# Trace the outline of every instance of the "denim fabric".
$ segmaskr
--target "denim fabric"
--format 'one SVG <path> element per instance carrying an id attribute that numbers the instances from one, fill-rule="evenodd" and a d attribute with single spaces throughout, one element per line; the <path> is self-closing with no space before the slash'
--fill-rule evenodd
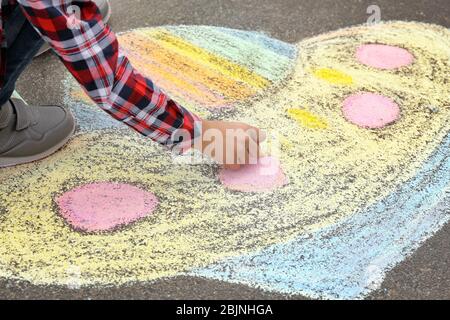
<path id="1" fill-rule="evenodd" d="M 4 27 L 5 29 L 7 48 L 6 49 L 6 70 L 4 86 L 0 90 L 0 107 L 8 101 L 13 93 L 15 88 L 15 84 L 20 75 L 31 62 L 33 58 L 43 44 L 44 42 L 40 36 L 26 19 L 19 7 L 17 7 L 10 18 L 6 22 Z"/>

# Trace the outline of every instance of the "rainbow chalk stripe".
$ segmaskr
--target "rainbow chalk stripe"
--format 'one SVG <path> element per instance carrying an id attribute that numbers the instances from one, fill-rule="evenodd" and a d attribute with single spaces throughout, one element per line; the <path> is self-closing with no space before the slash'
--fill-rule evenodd
<path id="1" fill-rule="evenodd" d="M 210 112 L 222 108 L 228 108 L 238 103 L 243 104 L 249 99 L 264 94 L 267 89 L 275 87 L 290 74 L 297 56 L 297 47 L 271 38 L 262 33 L 241 31 L 218 27 L 200 26 L 193 27 L 185 26 L 168 27 L 138 29 L 118 35 L 121 49 L 129 58 L 134 66 L 178 102 L 201 116 L 207 116 Z M 118 123 L 105 116 L 100 112 L 91 108 L 77 108 L 74 104 L 92 105 L 86 94 L 71 80 L 66 80 L 66 86 L 70 91 L 67 95 L 66 104 L 75 106 L 72 110 L 80 121 L 81 130 L 87 130 L 121 127 Z"/>
<path id="2" fill-rule="evenodd" d="M 387 270 L 403 260 L 406 255 L 410 254 L 434 232 L 450 221 L 448 210 L 450 203 L 450 134 L 413 178 L 382 200 L 359 212 L 350 218 L 312 234 L 266 248 L 256 253 L 229 259 L 204 269 L 194 271 L 189 274 L 238 283 L 242 283 L 268 290 L 292 294 L 300 293 L 317 298 L 342 299 L 353 299 L 365 296 L 380 285 Z"/>
<path id="3" fill-rule="evenodd" d="M 211 108 L 226 107 L 254 96 L 286 78 L 296 56 L 296 48 L 285 43 L 272 40 L 261 34 L 249 33 L 221 28 L 201 26 L 195 28 L 189 27 L 171 27 L 151 29 L 141 29 L 118 37 L 124 52 L 130 59 L 135 67 L 147 75 L 175 99 L 187 106 L 199 105 Z"/>
<path id="4" fill-rule="evenodd" d="M 181 165 L 157 146 L 127 130 L 85 101 L 72 81 L 66 80 L 68 104 L 78 117 L 81 130 L 68 146 L 54 156 L 37 163 L 0 171 L 0 276 L 41 284 L 71 284 L 71 270 L 80 270 L 76 285 L 117 285 L 133 281 L 145 282 L 186 274 L 246 284 L 280 292 L 326 298 L 360 298 L 380 285 L 385 273 L 448 221 L 450 177 L 450 120 L 448 79 L 450 43 L 450 32 L 442 27 L 417 23 L 392 22 L 373 26 L 358 26 L 321 35 L 292 45 L 271 39 L 263 34 L 210 27 L 169 27 L 132 30 L 119 36 L 122 46 L 135 65 L 184 105 L 204 115 L 226 120 L 243 121 L 269 130 L 281 139 L 282 149 L 275 155 L 274 188 L 260 192 L 251 192 L 256 177 L 244 174 L 227 186 L 217 167 L 209 165 Z M 126 190 L 143 190 L 135 194 L 128 192 L 127 198 L 134 206 L 127 211 L 114 205 L 122 195 L 108 189 L 118 184 Z M 79 191 L 91 189 L 101 196 L 92 198 Z M 236 190 L 235 185 L 245 186 L 245 193 Z M 80 226 L 86 230 L 103 232 L 79 232 Z"/>

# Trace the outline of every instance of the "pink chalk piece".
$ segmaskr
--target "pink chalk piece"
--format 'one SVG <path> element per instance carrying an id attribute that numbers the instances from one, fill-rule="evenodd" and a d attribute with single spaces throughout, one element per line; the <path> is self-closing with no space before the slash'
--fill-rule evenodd
<path id="1" fill-rule="evenodd" d="M 251 164 L 242 166 L 239 170 L 233 170 L 223 169 L 219 174 L 219 178 L 222 184 L 229 189 L 242 192 L 267 192 L 283 186 L 287 184 L 288 180 L 281 168 L 279 160 L 273 157 L 264 157 L 259 159 L 258 164 Z"/>
<path id="2" fill-rule="evenodd" d="M 70 190 L 59 197 L 56 201 L 59 207 L 61 215 L 76 229 L 88 232 L 108 231 L 130 223 L 147 216 L 153 213 L 157 206 L 159 201 L 155 195 L 132 185 L 121 183 L 102 182 L 89 184 Z"/>
<path id="3" fill-rule="evenodd" d="M 346 119 L 352 123 L 364 128 L 368 128 L 372 129 L 381 128 L 396 121 L 400 116 L 400 107 L 391 99 L 382 95 L 367 92 L 363 92 L 348 97 L 343 104 L 343 112 Z"/>
<path id="4" fill-rule="evenodd" d="M 379 69 L 386 70 L 390 70 L 395 69 L 412 64 L 414 60 L 414 56 L 409 52 L 405 49 L 398 47 L 388 45 L 378 44 L 366 44 L 359 47 L 356 52 L 356 57 L 359 62 L 366 65 Z"/>

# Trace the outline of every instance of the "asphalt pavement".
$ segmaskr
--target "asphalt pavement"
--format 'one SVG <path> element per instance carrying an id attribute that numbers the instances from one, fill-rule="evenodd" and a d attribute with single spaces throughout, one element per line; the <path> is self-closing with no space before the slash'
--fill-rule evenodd
<path id="1" fill-rule="evenodd" d="M 213 25 L 248 30 L 264 31 L 273 37 L 289 42 L 297 42 L 305 38 L 336 29 L 366 22 L 368 17 L 366 11 L 369 5 L 375 4 L 380 7 L 382 20 L 402 20 L 428 22 L 450 27 L 450 2 L 446 0 L 427 1 L 423 0 L 394 1 L 384 0 L 371 1 L 355 0 L 338 1 L 330 0 L 169 0 L 164 1 L 148 0 L 112 0 L 113 12 L 111 22 L 114 30 L 118 32 L 140 27 L 186 24 L 191 25 Z M 167 280 L 161 280 L 151 284 L 140 284 L 106 288 L 72 289 L 60 287 L 40 287 L 27 283 L 8 280 L 0 280 L 0 298 L 101 299 L 289 299 L 304 299 L 300 296 L 289 297 L 245 286 L 191 277 L 178 277 Z M 450 299 L 450 225 L 446 225 L 408 258 L 389 272 L 380 289 L 371 294 L 370 299 Z M 63 103 L 63 87 L 62 82 L 65 76 L 64 67 L 54 55 L 49 52 L 37 58 L 20 79 L 17 89 L 28 102 L 35 104 L 46 104 Z"/>

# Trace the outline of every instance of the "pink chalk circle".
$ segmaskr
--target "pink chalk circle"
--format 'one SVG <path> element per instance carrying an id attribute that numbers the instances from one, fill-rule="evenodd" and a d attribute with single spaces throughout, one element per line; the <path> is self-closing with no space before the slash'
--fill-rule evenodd
<path id="1" fill-rule="evenodd" d="M 357 60 L 361 63 L 378 69 L 387 70 L 397 69 L 398 68 L 409 65 L 414 61 L 414 56 L 410 52 L 405 49 L 398 47 L 388 45 L 378 44 L 366 44 L 361 46 L 357 48 L 356 54 Z"/>
<path id="2" fill-rule="evenodd" d="M 259 160 L 257 164 L 252 164 L 241 166 L 241 168 L 237 170 L 222 169 L 219 174 L 219 179 L 225 187 L 231 190 L 243 192 L 267 192 L 283 186 L 287 184 L 288 180 L 281 168 L 279 160 L 273 157 L 264 157 Z"/>
<path id="3" fill-rule="evenodd" d="M 96 232 L 112 230 L 120 226 L 124 226 L 153 213 L 158 204 L 158 200 L 155 195 L 132 185 L 121 183 L 100 182 L 84 185 L 71 190 L 60 196 L 56 201 L 61 214 L 66 220 L 71 225 L 76 229 L 88 232 Z"/>
<path id="4" fill-rule="evenodd" d="M 343 112 L 346 119 L 352 123 L 364 128 L 368 128 L 372 129 L 381 128 L 396 121 L 400 116 L 400 107 L 391 99 L 382 95 L 367 92 L 363 92 L 348 97 L 343 104 Z"/>

